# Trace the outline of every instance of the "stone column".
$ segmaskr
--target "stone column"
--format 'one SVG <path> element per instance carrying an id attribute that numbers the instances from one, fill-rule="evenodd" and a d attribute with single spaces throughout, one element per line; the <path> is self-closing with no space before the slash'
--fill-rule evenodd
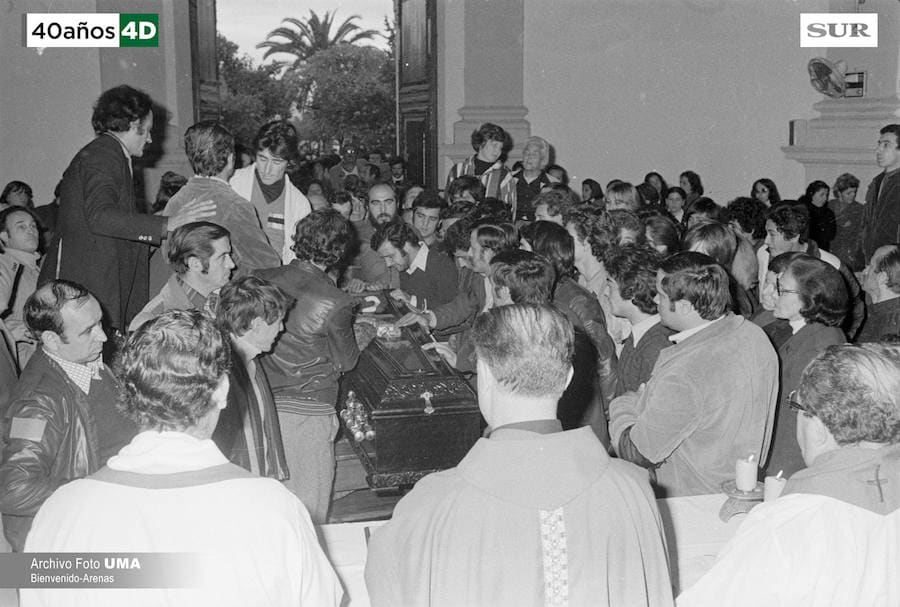
<path id="1" fill-rule="evenodd" d="M 857 5 L 860 12 L 878 12 L 878 48 L 823 48 L 821 56 L 832 62 L 845 61 L 849 72 L 866 71 L 865 97 L 836 99 L 827 97 L 812 106 L 821 116 L 810 120 L 798 120 L 792 122 L 793 144 L 782 148 L 787 158 L 798 161 L 805 166 L 807 183 L 820 178 L 830 184 L 842 172 L 852 172 L 862 180 L 861 192 L 865 191 L 867 181 L 881 170 L 875 165 L 874 151 L 879 129 L 887 124 L 900 122 L 900 3 L 883 0 L 876 0 Z M 856 2 L 832 0 L 829 7 L 830 12 L 854 12 L 857 7 Z"/>
<path id="2" fill-rule="evenodd" d="M 445 70 L 462 70 L 464 106 L 456 108 L 448 107 L 446 120 L 452 120 L 456 111 L 461 119 L 453 123 L 453 142 L 440 147 L 439 154 L 443 163 L 438 173 L 441 186 L 452 164 L 474 154 L 470 141 L 472 131 L 485 122 L 492 122 L 501 126 L 512 136 L 515 149 L 520 150 L 530 133 L 530 124 L 524 118 L 528 111 L 523 104 L 524 22 L 524 0 L 464 0 L 464 42 L 463 65 L 444 65 Z M 439 25 L 439 30 L 446 26 L 446 22 Z"/>

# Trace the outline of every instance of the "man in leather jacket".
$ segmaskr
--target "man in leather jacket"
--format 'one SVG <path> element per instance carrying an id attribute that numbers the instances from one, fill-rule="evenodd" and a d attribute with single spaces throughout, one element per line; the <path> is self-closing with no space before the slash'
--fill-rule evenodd
<path id="1" fill-rule="evenodd" d="M 256 271 L 257 275 L 275 285 L 296 301 L 285 319 L 285 331 L 271 353 L 262 357 L 262 364 L 269 379 L 276 405 L 290 477 L 285 484 L 306 506 L 315 524 L 326 522 L 335 471 L 334 440 L 338 426 L 335 409 L 340 375 L 355 368 L 360 352 L 353 332 L 354 298 L 337 288 L 327 271 L 341 261 L 352 240 L 351 227 L 338 211 L 328 208 L 314 211 L 298 222 L 294 237 L 294 252 L 297 258 L 286 266 Z"/>
<path id="2" fill-rule="evenodd" d="M 61 485 L 94 472 L 138 432 L 115 408 L 118 384 L 110 369 L 101 360 L 103 345 L 107 338 L 101 323 L 102 313 L 99 303 L 84 287 L 70 281 L 56 280 L 40 287 L 26 302 L 24 309 L 26 324 L 42 346 L 29 361 L 14 389 L 9 407 L 2 416 L 3 453 L 0 468 L 0 510 L 3 514 L 4 532 L 14 550 L 21 550 L 35 514 L 46 499 Z"/>

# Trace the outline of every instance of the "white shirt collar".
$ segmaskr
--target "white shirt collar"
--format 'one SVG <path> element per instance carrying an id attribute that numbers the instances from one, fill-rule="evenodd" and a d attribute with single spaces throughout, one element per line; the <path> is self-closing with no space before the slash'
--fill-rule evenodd
<path id="1" fill-rule="evenodd" d="M 677 344 L 706 328 L 716 322 L 724 318 L 724 315 L 712 321 L 708 321 L 698 326 L 675 334 L 669 337 L 669 340 Z"/>
<path id="2" fill-rule="evenodd" d="M 411 275 L 418 269 L 422 271 L 426 271 L 426 264 L 429 248 L 425 242 L 419 242 L 419 250 L 417 254 L 410 264 L 410 265 L 405 271 Z"/>
<path id="3" fill-rule="evenodd" d="M 660 322 L 660 318 L 659 313 L 648 317 L 631 326 L 632 328 L 633 346 L 637 346 L 641 338 L 655 325 Z"/>
<path id="4" fill-rule="evenodd" d="M 792 329 L 792 334 L 797 334 L 806 324 L 806 320 L 802 318 L 802 319 L 789 321 L 789 323 Z"/>

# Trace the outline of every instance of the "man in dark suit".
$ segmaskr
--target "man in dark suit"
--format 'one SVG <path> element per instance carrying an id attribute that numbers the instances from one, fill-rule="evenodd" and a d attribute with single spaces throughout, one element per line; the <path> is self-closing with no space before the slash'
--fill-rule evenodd
<path id="1" fill-rule="evenodd" d="M 284 328 L 283 319 L 290 301 L 279 288 L 255 276 L 245 276 L 225 285 L 220 292 L 217 319 L 219 325 L 229 337 L 232 354 L 232 365 L 229 372 L 228 406 L 221 413 L 212 437 L 223 453 L 233 462 L 261 476 L 284 480 L 290 478 L 275 404 L 265 371 L 256 360 L 258 356 L 271 350 L 277 337 Z"/>
<path id="2" fill-rule="evenodd" d="M 215 205 L 208 203 L 197 203 L 168 218 L 149 215 L 139 208 L 135 198 L 131 157 L 140 157 L 150 142 L 153 122 L 152 101 L 147 94 L 125 84 L 103 92 L 94 107 L 92 122 L 97 137 L 78 152 L 64 173 L 60 188 L 60 205 L 57 228 L 38 282 L 43 283 L 54 278 L 64 278 L 84 285 L 100 302 L 112 328 L 124 331 L 133 317 L 147 304 L 149 297 L 149 261 L 150 245 L 158 246 L 167 233 L 186 223 L 210 216 Z"/>

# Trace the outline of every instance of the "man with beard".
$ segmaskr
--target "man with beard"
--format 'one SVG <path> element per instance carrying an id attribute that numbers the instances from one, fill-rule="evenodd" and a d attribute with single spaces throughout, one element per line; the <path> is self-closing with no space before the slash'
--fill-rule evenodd
<path id="1" fill-rule="evenodd" d="M 359 293 L 363 291 L 389 288 L 394 289 L 399 287 L 399 277 L 396 270 L 387 266 L 384 260 L 371 246 L 372 237 L 379 227 L 397 218 L 397 204 L 395 188 L 389 183 L 376 183 L 368 189 L 367 218 L 353 223 L 359 243 L 359 252 L 351 262 L 352 275 L 346 286 L 347 290 L 353 293 Z"/>

